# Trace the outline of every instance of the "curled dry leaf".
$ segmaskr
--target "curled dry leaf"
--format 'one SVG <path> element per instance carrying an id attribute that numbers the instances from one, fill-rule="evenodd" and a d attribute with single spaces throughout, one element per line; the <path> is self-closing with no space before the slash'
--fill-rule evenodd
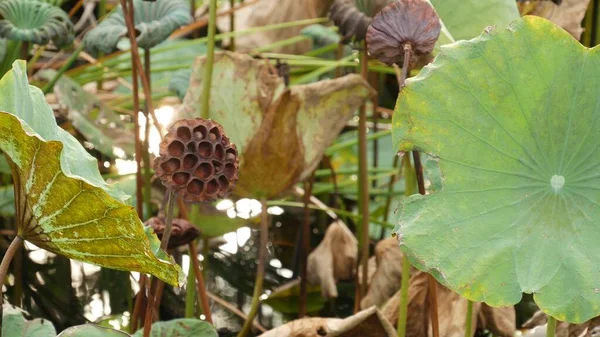
<path id="1" fill-rule="evenodd" d="M 332 143 L 357 107 L 370 98 L 374 91 L 360 75 L 355 74 L 314 83 L 286 88 L 283 80 L 268 61 L 255 59 L 249 55 L 229 52 L 215 54 L 209 112 L 211 117 L 222 122 L 223 128 L 236 145 L 240 155 L 240 178 L 233 193 L 241 197 L 267 198 L 279 195 L 307 176 L 316 168 L 326 147 Z M 202 105 L 202 81 L 205 57 L 197 58 L 192 74 L 182 113 L 185 116 L 196 116 Z"/>
<path id="2" fill-rule="evenodd" d="M 396 238 L 389 238 L 379 242 L 375 248 L 375 257 L 377 265 L 376 270 L 371 280 L 368 292 L 361 302 L 361 308 L 367 308 L 374 305 L 379 306 L 383 304 L 400 289 L 402 270 L 402 260 L 403 254 L 399 248 Z"/>
<path id="3" fill-rule="evenodd" d="M 600 332 L 600 317 L 596 317 L 586 322 L 579 324 L 572 324 L 561 321 L 557 322 L 556 332 L 555 337 L 596 337 Z M 537 311 L 527 322 L 523 324 L 522 328 L 527 329 L 533 329 L 524 336 L 529 337 L 536 336 L 539 329 L 534 328 L 546 326 L 547 318 L 546 314 L 541 311 Z"/>
<path id="4" fill-rule="evenodd" d="M 258 337 L 320 337 L 324 336 L 331 337 L 390 337 L 397 336 L 392 326 L 375 307 L 371 307 L 345 319 L 327 318 L 306 318 L 293 321 L 269 331 Z"/>
<path id="5" fill-rule="evenodd" d="M 176 218 L 172 220 L 172 231 L 167 248 L 170 249 L 185 245 L 186 245 L 200 236 L 200 231 L 191 223 L 184 219 Z M 145 225 L 151 227 L 159 239 L 162 239 L 162 236 L 166 227 L 165 222 L 165 218 L 161 216 L 156 217 L 152 217 L 145 222 Z"/>
<path id="6" fill-rule="evenodd" d="M 308 256 L 308 281 L 312 284 L 321 284 L 321 294 L 327 298 L 334 298 L 338 296 L 336 284 L 337 280 L 344 280 L 351 279 L 357 262 L 358 254 L 358 242 L 354 236 L 346 226 L 341 221 L 336 221 L 329 226 L 322 241 L 312 253 Z"/>
<path id="7" fill-rule="evenodd" d="M 223 198 L 230 194 L 238 177 L 238 156 L 236 147 L 225 134 L 220 124 L 213 121 L 200 118 L 178 120 L 170 126 L 169 130 L 160 144 L 160 155 L 154 160 L 154 170 L 165 186 L 181 195 L 185 202 L 198 202 L 213 201 L 219 198 Z"/>
<path id="8" fill-rule="evenodd" d="M 574 37 L 579 40 L 583 31 L 581 24 L 587 10 L 590 0 L 563 0 L 559 6 L 551 1 L 537 1 L 536 5 L 530 14 L 540 16 L 546 18 L 555 23 L 567 31 Z"/>
<path id="9" fill-rule="evenodd" d="M 235 29 L 242 30 L 274 24 L 323 17 L 326 13 L 333 0 L 308 0 L 304 1 L 290 0 L 279 0 L 277 1 L 260 1 L 236 11 L 234 15 Z M 299 35 L 303 26 L 292 27 L 269 31 L 239 36 L 235 38 L 235 45 L 237 51 L 244 52 L 251 51 L 258 47 L 264 46 Z M 298 43 L 277 48 L 271 49 L 272 51 L 277 52 L 295 54 L 301 54 L 310 50 L 312 44 L 308 41 L 304 41 Z M 217 26 L 221 32 L 230 32 L 230 19 L 228 15 L 217 18 Z M 227 2 L 221 7 L 224 10 L 230 8 Z M 224 44 L 229 45 L 230 41 L 225 39 Z"/>
<path id="10" fill-rule="evenodd" d="M 367 32 L 367 42 L 369 53 L 388 65 L 400 62 L 403 58 L 405 45 L 409 44 L 416 54 L 426 54 L 432 51 L 438 39 L 441 29 L 440 19 L 431 4 L 424 0 L 400 0 L 390 4 L 381 10 L 374 18 Z"/>

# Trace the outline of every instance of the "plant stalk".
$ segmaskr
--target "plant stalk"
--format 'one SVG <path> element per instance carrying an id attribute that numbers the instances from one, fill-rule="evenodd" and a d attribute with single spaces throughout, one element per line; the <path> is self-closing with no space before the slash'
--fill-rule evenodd
<path id="1" fill-rule="evenodd" d="M 465 337 L 472 337 L 472 333 L 473 309 L 473 301 L 467 300 L 467 309 L 465 325 Z"/>
<path id="2" fill-rule="evenodd" d="M 203 314 L 205 315 L 207 321 L 212 324 L 212 316 L 206 291 L 206 287 L 198 258 L 198 253 L 194 241 L 189 243 L 189 249 L 190 257 L 193 267 L 197 282 L 197 292 L 198 300 L 202 307 Z M 207 255 L 205 258 L 208 259 Z"/>
<path id="3" fill-rule="evenodd" d="M 234 32 L 235 30 L 235 11 L 231 11 L 230 14 L 230 25 L 229 29 L 230 32 Z M 235 51 L 235 37 L 231 37 L 230 42 L 230 49 L 231 51 Z M 235 6 L 235 0 L 230 0 L 230 7 L 232 10 Z"/>
<path id="4" fill-rule="evenodd" d="M 24 242 L 22 237 L 16 236 L 13 240 L 9 246 L 2 259 L 0 266 L 0 284 L 4 284 L 8 271 L 8 269 L 13 258 Z M 3 296 L 0 296 L 0 337 L 1 337 L 2 333 L 3 301 Z"/>
<path id="5" fill-rule="evenodd" d="M 269 225 L 269 221 L 267 209 L 267 199 L 261 199 L 261 214 L 259 260 L 257 267 L 256 277 L 254 291 L 251 304 L 251 308 L 247 318 L 241 330 L 236 337 L 246 337 L 251 329 L 254 318 L 257 314 L 263 289 L 263 284 L 265 272 L 265 266 L 267 258 L 267 249 Z"/>
<path id="6" fill-rule="evenodd" d="M 308 256 L 311 248 L 310 235 L 310 209 L 309 207 L 314 175 L 314 172 L 304 183 L 304 193 L 303 200 L 304 204 L 303 213 L 302 241 L 301 254 L 302 267 L 301 271 L 300 286 L 299 311 L 299 317 L 301 318 L 307 316 L 307 298 Z"/>
<path id="7" fill-rule="evenodd" d="M 367 126 L 366 105 L 363 104 L 360 108 L 359 113 L 359 124 L 358 128 L 359 140 L 359 202 L 361 218 L 361 238 L 360 242 L 362 250 L 361 255 L 362 277 L 360 290 L 361 298 L 366 295 L 368 287 L 368 274 L 369 244 L 369 189 L 368 168 L 367 145 Z M 367 80 L 368 72 L 368 59 L 366 45 L 364 41 L 361 46 L 360 56 L 361 74 L 364 79 Z"/>
<path id="8" fill-rule="evenodd" d="M 130 329 L 130 333 L 134 333 L 137 331 L 140 321 L 141 312 L 145 302 L 147 299 L 146 292 L 146 288 L 147 276 L 144 274 L 140 274 L 139 285 L 140 289 L 136 298 L 131 318 Z"/>
<path id="9" fill-rule="evenodd" d="M 408 292 L 410 276 L 411 265 L 406 255 L 403 254 L 402 261 L 401 290 L 399 308 L 399 313 L 397 327 L 397 333 L 398 337 L 406 337 L 406 332 L 409 299 L 408 298 Z M 415 193 L 415 189 L 416 183 L 412 165 L 411 166 L 410 156 L 404 155 L 402 159 L 402 169 L 404 170 L 405 182 L 405 195 L 409 196 Z M 400 158 L 397 155 L 396 158 Z"/>
<path id="10" fill-rule="evenodd" d="M 71 66 L 75 61 L 78 57 L 81 52 L 84 48 L 84 44 L 80 43 L 75 49 L 63 65 L 59 69 L 52 79 L 43 87 L 42 92 L 45 94 L 49 93 L 53 88 L 56 83 L 60 78 Z"/>
<path id="11" fill-rule="evenodd" d="M 159 280 L 152 276 L 150 286 L 150 291 L 148 297 L 144 322 L 144 326 L 143 337 L 150 337 L 151 327 L 153 322 L 155 305 L 157 298 L 157 292 Z M 176 197 L 173 191 L 169 191 L 168 196 L 167 210 L 166 211 L 165 228 L 161 240 L 160 249 L 166 252 L 172 229 L 172 224 L 174 209 L 174 205 Z"/>
<path id="12" fill-rule="evenodd" d="M 431 274 L 428 274 L 428 297 L 430 312 L 430 316 L 432 328 L 432 333 L 433 337 L 439 337 L 439 325 L 437 303 L 437 288 L 436 281 Z M 426 194 L 424 183 L 423 169 L 420 158 L 420 155 L 418 151 L 413 151 L 413 156 L 419 192 L 422 196 Z"/>
<path id="13" fill-rule="evenodd" d="M 214 58 L 215 41 L 216 23 L 216 6 L 217 8 L 216 0 L 210 0 L 209 16 L 208 35 L 206 61 L 204 68 L 202 103 L 201 117 L 207 120 L 210 116 L 210 112 L 209 107 L 213 68 Z"/>
<path id="14" fill-rule="evenodd" d="M 143 184 L 143 188 L 144 202 L 147 214 L 145 218 L 149 218 L 152 211 L 151 190 L 151 186 L 150 182 L 152 177 L 149 148 L 150 124 L 150 113 L 152 105 L 152 98 L 146 96 L 145 99 L 144 111 L 145 121 L 145 133 L 143 150 L 142 154 L 143 164 L 144 165 L 143 178 L 146 183 Z M 151 93 L 151 72 L 150 49 L 145 47 L 144 52 L 144 72 L 148 82 L 148 88 Z"/>
<path id="15" fill-rule="evenodd" d="M 195 301 L 196 293 L 195 295 L 196 289 L 196 278 L 194 272 L 194 267 L 191 261 L 191 255 L 190 258 L 190 263 L 188 269 L 186 290 L 185 307 L 185 318 L 191 318 L 195 317 L 195 308 L 196 306 Z"/>
<path id="16" fill-rule="evenodd" d="M 557 322 L 555 318 L 551 316 L 548 316 L 547 328 L 546 333 L 546 337 L 555 337 L 556 329 Z"/>

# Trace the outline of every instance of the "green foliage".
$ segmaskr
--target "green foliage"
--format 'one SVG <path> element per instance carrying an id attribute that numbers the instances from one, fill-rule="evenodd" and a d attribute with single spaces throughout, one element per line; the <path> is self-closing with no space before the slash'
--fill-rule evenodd
<path id="1" fill-rule="evenodd" d="M 78 260 L 120 270 L 132 270 L 152 274 L 175 286 L 184 280 L 182 271 L 165 253 L 159 250 L 159 241 L 150 229 L 145 229 L 132 207 L 123 203 L 125 196 L 105 182 L 99 174 L 96 159 L 90 156 L 75 138 L 57 126 L 52 112 L 40 90 L 28 85 L 24 62 L 19 61 L 0 81 L 0 146 L 12 170 L 15 183 L 16 208 L 19 235 L 42 248 Z"/>
<path id="2" fill-rule="evenodd" d="M 159 0 L 151 2 L 139 0 L 133 0 L 134 6 L 135 28 L 138 33 L 137 38 L 137 42 L 140 48 L 151 48 L 166 40 L 173 31 L 182 26 L 190 23 L 192 19 L 190 13 L 188 2 L 183 0 Z M 85 41 L 86 49 L 96 52 L 108 53 L 112 52 L 121 38 L 127 36 L 127 30 L 122 10 L 120 6 L 95 28 L 86 34 Z"/>
<path id="3" fill-rule="evenodd" d="M 393 121 L 394 142 L 400 151 L 421 150 L 437 157 L 443 178 L 442 189 L 427 196 L 413 196 L 400 203 L 397 231 L 402 248 L 416 267 L 430 272 L 442 283 L 473 301 L 484 301 L 494 306 L 507 306 L 518 302 L 523 292 L 532 293 L 537 304 L 547 313 L 560 320 L 578 323 L 600 314 L 600 269 L 596 268 L 599 234 L 597 227 L 600 217 L 599 181 L 596 173 L 600 135 L 596 122 L 600 109 L 598 98 L 600 65 L 599 48 L 589 49 L 582 46 L 565 31 L 540 17 L 526 17 L 516 21 L 506 30 L 484 34 L 470 41 L 462 41 L 442 49 L 436 60 L 408 83 L 400 95 Z"/>
<path id="4" fill-rule="evenodd" d="M 54 327 L 50 321 L 37 318 L 32 320 L 26 320 L 23 316 L 25 312 L 18 308 L 10 305 L 3 305 L 2 336 L 5 337 L 56 337 L 56 332 Z"/>
<path id="5" fill-rule="evenodd" d="M 206 322 L 196 319 L 176 319 L 176 320 L 157 322 L 152 325 L 151 337 L 186 337 L 190 336 L 199 337 L 218 337 L 217 333 L 213 326 Z M 139 330 L 131 337 L 143 337 L 143 330 Z"/>
<path id="6" fill-rule="evenodd" d="M 72 327 L 65 330 L 56 337 L 128 337 L 130 334 L 113 329 L 92 324 L 83 325 Z"/>
<path id="7" fill-rule="evenodd" d="M 67 14 L 60 8 L 45 2 L 34 0 L 25 1 L 19 0 L 5 0 L 0 2 L 0 15 L 3 19 L 0 22 L 0 37 L 12 40 L 29 42 L 42 45 L 49 43 L 52 40 L 58 47 L 70 45 L 74 36 L 73 26 Z"/>

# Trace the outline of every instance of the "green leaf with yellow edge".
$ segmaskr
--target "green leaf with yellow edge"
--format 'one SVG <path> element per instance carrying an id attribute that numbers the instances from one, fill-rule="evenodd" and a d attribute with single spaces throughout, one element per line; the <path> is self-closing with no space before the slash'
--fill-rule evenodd
<path id="1" fill-rule="evenodd" d="M 534 293 L 534 300 L 544 312 L 562 321 L 580 323 L 600 314 L 600 270 L 597 266 L 597 258 L 600 254 L 600 177 L 600 129 L 598 122 L 600 111 L 600 48 L 586 49 L 557 25 L 538 17 L 525 17 L 516 21 L 505 30 L 486 33 L 470 41 L 463 41 L 444 47 L 433 63 L 424 68 L 418 76 L 408 81 L 398 100 L 393 120 L 393 141 L 402 152 L 417 149 L 437 157 L 442 175 L 442 187 L 426 196 L 411 196 L 401 203 L 396 231 L 402 248 L 416 267 L 431 273 L 442 283 L 471 300 L 486 302 L 493 306 L 507 306 L 519 302 L 523 293 Z"/>
<path id="2" fill-rule="evenodd" d="M 42 248 L 67 257 L 110 268 L 151 274 L 173 285 L 183 283 L 182 269 L 171 260 L 167 254 L 158 250 L 157 237 L 146 230 L 132 207 L 124 203 L 125 195 L 108 185 L 101 177 L 97 167 L 97 161 L 86 152 L 76 139 L 56 125 L 52 111 L 45 101 L 40 89 L 28 85 L 25 63 L 17 60 L 11 70 L 0 81 L 0 148 L 9 162 L 15 182 L 15 205 L 18 224 L 18 235 Z"/>

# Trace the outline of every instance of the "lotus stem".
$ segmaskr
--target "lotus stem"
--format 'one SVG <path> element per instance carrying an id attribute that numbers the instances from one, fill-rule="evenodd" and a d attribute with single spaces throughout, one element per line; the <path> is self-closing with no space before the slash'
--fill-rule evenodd
<path id="1" fill-rule="evenodd" d="M 100 0 L 98 3 L 98 8 L 97 6 L 98 12 L 98 16 L 99 18 L 103 18 L 106 14 L 106 0 Z M 103 80 L 101 79 L 97 81 L 97 91 L 99 92 L 103 87 Z M 99 58 L 103 57 L 105 53 L 99 53 Z M 80 1 L 78 4 L 83 2 L 84 1 Z"/>
<path id="2" fill-rule="evenodd" d="M 393 188 L 396 181 L 401 178 L 401 169 L 398 174 L 394 174 L 390 176 L 388 187 L 388 193 L 385 204 L 384 208 L 383 221 L 387 222 L 389 218 L 389 213 L 391 205 L 392 196 Z M 399 156 L 394 156 L 392 166 L 394 169 L 397 168 L 399 160 Z M 385 235 L 385 229 L 383 226 L 380 235 L 380 240 L 383 240 Z M 405 190 L 406 192 L 406 187 Z"/>
<path id="3" fill-rule="evenodd" d="M 229 14 L 230 20 L 230 28 L 229 26 L 230 32 L 236 31 L 235 30 L 235 11 L 231 10 Z M 231 51 L 235 51 L 235 37 L 230 38 L 230 49 Z M 229 1 L 230 5 L 230 9 L 234 9 L 236 0 L 231 0 Z"/>
<path id="4" fill-rule="evenodd" d="M 263 289 L 263 284 L 265 272 L 265 266 L 267 258 L 267 249 L 266 247 L 268 239 L 269 223 L 267 208 L 267 199 L 261 199 L 261 214 L 259 260 L 257 267 L 256 277 L 254 291 L 251 304 L 251 308 L 247 318 L 241 330 L 236 337 L 243 337 L 247 336 L 251 329 L 254 318 L 257 314 Z"/>
<path id="5" fill-rule="evenodd" d="M 312 183 L 314 176 L 314 172 L 304 183 L 304 191 L 303 200 L 304 204 L 303 213 L 303 223 L 301 239 L 302 244 L 301 251 L 301 261 L 302 265 L 300 283 L 299 313 L 299 317 L 301 318 L 307 315 L 307 298 L 308 256 L 311 248 L 310 241 L 310 210 L 309 206 L 310 202 L 310 198 L 312 191 Z"/>
<path id="6" fill-rule="evenodd" d="M 408 312 L 408 303 L 409 305 L 408 293 L 411 265 L 406 255 L 403 254 L 402 260 L 401 291 L 399 307 L 399 313 L 397 325 L 397 335 L 400 337 L 405 337 L 406 331 Z M 402 158 L 402 167 L 401 172 L 404 171 L 405 183 L 405 196 L 413 195 L 416 191 L 415 187 L 417 186 L 416 177 L 410 160 L 410 156 L 404 155 Z M 399 159 L 399 156 L 395 157 Z"/>
<path id="7" fill-rule="evenodd" d="M 213 294 L 207 291 L 207 293 L 208 297 L 228 310 L 243 319 L 246 320 L 248 316 L 246 315 L 240 310 L 228 302 Z M 255 320 L 253 322 L 253 327 L 257 330 L 263 333 L 267 331 L 268 330 Z"/>
<path id="8" fill-rule="evenodd" d="M 213 69 L 214 57 L 216 22 L 216 6 L 217 8 L 216 0 L 210 0 L 209 17 L 207 49 L 206 58 L 206 62 L 204 66 L 203 88 L 201 117 L 207 120 L 210 116 L 209 106 L 210 102 L 210 95 Z"/>
<path id="9" fill-rule="evenodd" d="M 16 236 L 11 243 L 8 248 L 4 255 L 0 264 L 0 280 L 1 284 L 4 284 L 10 264 L 14 256 L 19 249 L 23 243 L 23 238 L 19 236 Z M 2 333 L 3 301 L 3 296 L 0 296 L 0 337 L 1 337 Z"/>
<path id="10" fill-rule="evenodd" d="M 361 239 L 360 241 L 362 250 L 361 255 L 362 277 L 360 294 L 362 299 L 366 295 L 368 287 L 368 274 L 369 244 L 369 191 L 368 168 L 367 145 L 367 126 L 366 105 L 361 105 L 359 112 L 359 123 L 358 130 L 359 138 L 358 142 L 359 146 L 359 199 L 360 213 L 362 217 L 361 222 Z M 366 44 L 364 41 L 361 46 L 360 55 L 361 74 L 364 79 L 367 79 L 368 73 L 368 60 Z"/>
<path id="11" fill-rule="evenodd" d="M 428 274 L 428 293 L 427 297 L 429 302 L 430 316 L 432 328 L 432 333 L 433 337 L 439 337 L 439 325 L 437 303 L 437 288 L 436 281 L 431 274 Z M 420 158 L 420 155 L 418 151 L 413 151 L 413 157 L 414 161 L 417 180 L 419 192 L 422 196 L 426 194 L 424 183 L 423 169 Z"/>
<path id="12" fill-rule="evenodd" d="M 195 305 L 196 288 L 195 290 L 196 284 L 196 278 L 194 272 L 194 267 L 190 259 L 190 263 L 188 269 L 187 282 L 186 287 L 185 310 L 185 318 L 193 318 L 195 315 L 195 311 L 196 303 Z"/>
<path id="13" fill-rule="evenodd" d="M 465 325 L 465 337 L 472 337 L 472 333 L 473 309 L 473 301 L 467 300 L 467 309 Z"/>
<path id="14" fill-rule="evenodd" d="M 147 96 L 146 96 L 144 101 L 145 131 L 144 143 L 142 157 L 144 167 L 143 176 L 144 181 L 148 183 L 143 184 L 143 188 L 144 202 L 147 214 L 146 218 L 149 218 L 152 211 L 151 192 L 151 186 L 150 182 L 152 177 L 150 165 L 151 167 L 149 148 L 150 124 L 150 113 L 152 106 L 152 98 Z M 144 73 L 147 79 L 148 90 L 151 92 L 151 71 L 150 48 L 144 48 Z"/>
<path id="15" fill-rule="evenodd" d="M 140 321 L 141 311 L 144 305 L 146 297 L 146 286 L 147 276 L 144 274 L 140 274 L 140 278 L 138 283 L 140 288 L 134 304 L 130 326 L 130 333 L 134 333 L 137 331 Z"/>
<path id="16" fill-rule="evenodd" d="M 80 43 L 75 49 L 64 64 L 60 68 L 51 80 L 44 86 L 42 90 L 45 95 L 54 89 L 53 88 L 56 83 L 60 78 L 72 65 L 78 57 L 81 52 L 84 48 L 84 43 Z"/>
<path id="17" fill-rule="evenodd" d="M 556 328 L 557 322 L 555 318 L 551 316 L 548 316 L 547 328 L 546 333 L 546 337 L 555 337 Z"/>
<path id="18" fill-rule="evenodd" d="M 139 219 L 142 219 L 144 215 L 143 208 L 144 197 L 142 189 L 144 185 L 142 175 L 142 154 L 143 148 L 140 135 L 139 110 L 140 112 L 139 103 L 139 91 L 137 71 L 136 67 L 133 64 L 133 56 L 132 59 L 132 81 L 133 111 L 132 116 L 134 123 L 135 149 L 136 173 L 136 208 Z"/>
<path id="19" fill-rule="evenodd" d="M 191 261 L 193 266 L 193 270 L 195 274 L 197 282 L 197 292 L 198 300 L 202 307 L 203 314 L 205 315 L 207 321 L 212 324 L 212 316 L 210 308 L 203 275 L 198 258 L 198 253 L 194 241 L 189 242 L 189 252 Z M 209 257 L 205 256 L 205 260 Z"/>

